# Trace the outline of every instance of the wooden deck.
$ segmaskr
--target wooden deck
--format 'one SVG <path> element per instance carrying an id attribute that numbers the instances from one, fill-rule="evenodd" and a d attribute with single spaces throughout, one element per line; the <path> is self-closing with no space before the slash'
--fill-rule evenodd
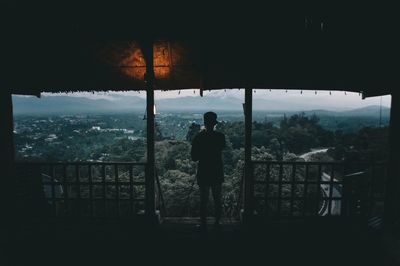
<path id="1" fill-rule="evenodd" d="M 238 221 L 224 220 L 221 230 L 215 230 L 212 225 L 213 221 L 209 220 L 210 226 L 207 233 L 200 232 L 196 227 L 198 218 L 166 218 L 161 225 L 153 227 L 131 221 L 83 222 L 56 224 L 38 224 L 21 227 L 13 242 L 7 246 L 8 258 L 18 265 L 135 265 L 140 261 L 147 262 L 143 265 L 173 265 L 181 263 L 187 265 L 195 264 L 212 265 L 283 265 L 396 265 L 383 247 L 380 236 L 368 233 L 360 224 L 345 221 L 319 220 L 269 222 L 247 227 L 242 227 Z"/>

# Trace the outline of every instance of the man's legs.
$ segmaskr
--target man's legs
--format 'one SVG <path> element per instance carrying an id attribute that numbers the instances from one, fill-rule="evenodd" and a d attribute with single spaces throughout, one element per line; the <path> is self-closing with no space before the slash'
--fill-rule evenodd
<path id="1" fill-rule="evenodd" d="M 200 218 L 201 224 L 202 226 L 206 226 L 207 207 L 208 203 L 209 193 L 210 187 L 205 185 L 201 185 L 200 188 Z"/>
<path id="2" fill-rule="evenodd" d="M 222 213 L 222 198 L 221 200 L 222 194 L 221 196 L 222 188 L 222 184 L 215 184 L 211 186 L 212 190 L 212 193 L 214 202 L 215 214 L 215 224 L 219 225 L 220 220 Z"/>

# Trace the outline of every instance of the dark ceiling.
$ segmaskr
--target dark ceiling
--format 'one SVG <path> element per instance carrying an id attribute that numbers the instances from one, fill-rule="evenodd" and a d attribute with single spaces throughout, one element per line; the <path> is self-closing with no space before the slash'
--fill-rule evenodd
<path id="1" fill-rule="evenodd" d="M 167 3 L 163 5 L 147 5 L 134 3 L 122 5 L 88 4 L 72 5 L 2 4 L 2 29 L 3 63 L 2 86 L 11 89 L 16 93 L 34 93 L 39 91 L 114 90 L 144 89 L 143 80 L 122 73 L 121 64 L 114 60 L 102 60 L 112 54 L 122 56 L 122 52 L 144 41 L 162 41 L 170 48 L 172 76 L 156 81 L 157 89 L 181 89 L 199 87 L 208 89 L 248 87 L 267 88 L 291 88 L 363 91 L 367 96 L 391 93 L 398 85 L 397 65 L 399 61 L 398 47 L 398 16 L 390 12 L 391 8 L 382 6 L 333 5 L 319 6 L 301 3 L 296 4 L 247 6 L 239 5 L 219 6 L 200 3 L 175 5 Z M 184 64 L 173 63 L 173 54 L 183 60 Z"/>

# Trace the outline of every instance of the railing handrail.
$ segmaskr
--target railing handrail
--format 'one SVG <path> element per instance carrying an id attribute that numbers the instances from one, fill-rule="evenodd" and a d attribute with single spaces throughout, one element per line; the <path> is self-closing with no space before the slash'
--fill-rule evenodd
<path id="1" fill-rule="evenodd" d="M 148 163 L 146 162 L 116 162 L 112 161 L 102 162 L 91 162 L 87 161 L 87 162 L 82 161 L 80 162 L 14 162 L 14 164 L 21 165 L 68 165 L 140 165 L 144 166 Z"/>
<path id="2" fill-rule="evenodd" d="M 298 164 L 308 165 L 317 164 L 331 165 L 334 164 L 345 164 L 368 165 L 385 165 L 389 162 L 385 161 L 376 162 L 374 161 L 294 161 L 272 160 L 252 160 L 251 163 L 254 164 L 285 164 L 283 165 Z M 98 162 L 86 161 L 72 162 L 68 161 L 62 162 L 24 162 L 18 161 L 13 164 L 36 165 L 63 165 L 67 164 L 72 165 L 116 165 L 114 164 L 123 165 L 146 165 L 148 162 L 138 162 L 116 161 L 106 161 Z"/>
<path id="3" fill-rule="evenodd" d="M 387 165 L 387 161 L 382 162 L 382 161 L 378 162 L 372 161 L 292 161 L 264 160 L 252 160 L 251 163 L 254 164 L 277 164 L 290 165 L 294 164 L 311 165 L 316 165 L 320 164 L 329 165 L 349 164 L 360 165 Z"/>

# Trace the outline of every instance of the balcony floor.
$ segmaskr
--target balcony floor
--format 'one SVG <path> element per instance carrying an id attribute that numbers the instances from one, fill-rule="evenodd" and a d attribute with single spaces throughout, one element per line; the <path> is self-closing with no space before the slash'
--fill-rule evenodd
<path id="1" fill-rule="evenodd" d="M 15 263 L 9 265 L 136 265 L 141 261 L 146 265 L 200 264 L 205 265 L 345 265 L 395 265 L 393 256 L 387 255 L 387 248 L 382 245 L 381 234 L 369 233 L 358 223 L 351 221 L 320 219 L 297 221 L 285 221 L 265 222 L 245 228 L 237 221 L 225 220 L 221 231 L 213 229 L 211 220 L 207 234 L 201 233 L 197 230 L 197 219 L 189 218 L 169 218 L 156 228 L 130 221 L 43 223 L 20 226 L 14 241 L 8 247 L 9 258 Z"/>

